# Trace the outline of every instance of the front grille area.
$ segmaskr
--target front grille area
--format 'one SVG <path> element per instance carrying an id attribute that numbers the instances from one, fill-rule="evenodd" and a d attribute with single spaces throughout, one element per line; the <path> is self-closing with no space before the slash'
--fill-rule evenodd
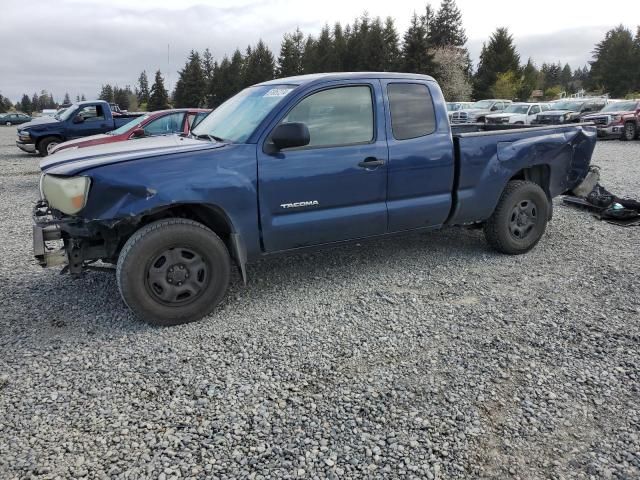
<path id="1" fill-rule="evenodd" d="M 469 121 L 467 112 L 462 111 L 457 111 L 452 114 L 451 119 L 451 123 L 455 124 L 466 123 Z"/>
<path id="2" fill-rule="evenodd" d="M 553 124 L 558 123 L 557 120 L 560 117 L 550 116 L 538 115 L 536 121 L 537 124 Z"/>
<path id="3" fill-rule="evenodd" d="M 609 124 L 610 120 L 608 116 L 604 116 L 600 117 L 597 117 L 586 120 L 587 121 L 591 122 L 597 125 L 605 126 Z"/>
<path id="4" fill-rule="evenodd" d="M 507 117 L 499 117 L 497 118 L 487 117 L 486 120 L 487 123 L 492 124 L 507 124 L 509 120 Z"/>

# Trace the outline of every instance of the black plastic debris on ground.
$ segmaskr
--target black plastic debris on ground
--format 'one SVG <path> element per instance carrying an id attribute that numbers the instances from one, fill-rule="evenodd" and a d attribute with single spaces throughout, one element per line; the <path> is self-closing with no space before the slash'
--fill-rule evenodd
<path id="1" fill-rule="evenodd" d="M 618 226 L 640 226 L 640 202 L 632 199 L 618 197 L 608 191 L 597 182 L 593 188 L 585 197 L 575 196 L 566 196 L 562 199 L 565 204 L 587 210 L 593 213 L 596 218 Z"/>

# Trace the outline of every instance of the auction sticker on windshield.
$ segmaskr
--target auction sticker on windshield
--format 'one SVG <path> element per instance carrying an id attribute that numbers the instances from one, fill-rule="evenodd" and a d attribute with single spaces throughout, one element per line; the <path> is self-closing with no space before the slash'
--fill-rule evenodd
<path id="1" fill-rule="evenodd" d="M 293 90 L 290 88 L 273 88 L 266 92 L 264 96 L 262 97 L 283 97 L 285 96 Z"/>

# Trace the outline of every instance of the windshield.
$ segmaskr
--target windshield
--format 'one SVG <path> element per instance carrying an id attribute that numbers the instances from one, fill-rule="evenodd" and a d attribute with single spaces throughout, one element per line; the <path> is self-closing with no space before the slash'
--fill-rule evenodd
<path id="1" fill-rule="evenodd" d="M 470 108 L 473 109 L 490 109 L 493 104 L 494 103 L 490 100 L 481 100 L 483 101 L 478 101 L 474 103 L 473 104 Z"/>
<path id="2" fill-rule="evenodd" d="M 526 114 L 528 111 L 530 107 L 529 105 L 511 105 L 505 109 L 504 112 L 505 113 Z"/>
<path id="3" fill-rule="evenodd" d="M 55 119 L 56 118 L 62 121 L 65 121 L 70 118 L 73 113 L 76 112 L 79 107 L 77 104 L 73 104 L 64 111 L 55 115 Z"/>
<path id="4" fill-rule="evenodd" d="M 456 111 L 460 109 L 460 104 L 454 103 L 447 103 L 447 110 L 450 111 Z"/>
<path id="5" fill-rule="evenodd" d="M 627 102 L 617 102 L 611 103 L 604 107 L 599 113 L 606 112 L 629 111 L 633 111 L 637 109 L 640 103 L 636 101 L 631 101 Z"/>
<path id="6" fill-rule="evenodd" d="M 112 135 L 118 135 L 123 134 L 142 123 L 144 120 L 148 119 L 150 115 L 145 115 L 136 118 L 118 128 L 106 133 Z"/>
<path id="7" fill-rule="evenodd" d="M 586 102 L 567 101 L 563 102 L 558 102 L 552 105 L 552 110 L 565 110 L 577 112 L 580 111 L 581 107 Z"/>
<path id="8" fill-rule="evenodd" d="M 266 85 L 246 88 L 225 102 L 212 112 L 192 130 L 194 136 L 209 136 L 240 143 L 246 141 L 266 115 L 294 89 L 297 85 Z"/>

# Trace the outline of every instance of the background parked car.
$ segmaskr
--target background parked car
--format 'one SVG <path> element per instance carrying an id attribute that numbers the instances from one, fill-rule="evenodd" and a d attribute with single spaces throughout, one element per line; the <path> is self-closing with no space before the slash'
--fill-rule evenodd
<path id="1" fill-rule="evenodd" d="M 468 107 L 453 113 L 450 118 L 451 123 L 455 124 L 464 123 L 484 123 L 487 114 L 502 112 L 506 107 L 512 103 L 512 100 L 496 99 L 479 100 Z"/>
<path id="2" fill-rule="evenodd" d="M 14 125 L 26 123 L 31 121 L 32 117 L 23 113 L 8 113 L 6 114 L 2 114 L 1 119 L 2 124 L 9 126 Z"/>
<path id="3" fill-rule="evenodd" d="M 136 118 L 115 130 L 102 134 L 72 140 L 62 143 L 51 149 L 50 154 L 71 148 L 82 148 L 97 145 L 118 142 L 152 136 L 172 134 L 186 134 L 205 117 L 209 114 L 211 110 L 203 109 L 173 109 L 153 112 Z"/>
<path id="4" fill-rule="evenodd" d="M 448 114 L 449 121 L 451 121 L 452 116 L 453 112 L 461 110 L 466 108 L 470 108 L 473 103 L 473 102 L 446 102 Z"/>
<path id="5" fill-rule="evenodd" d="M 516 124 L 529 125 L 535 119 L 536 115 L 544 111 L 548 111 L 550 108 L 548 104 L 540 103 L 513 103 L 500 113 L 490 114 L 486 116 L 486 122 L 490 124 Z"/>
<path id="6" fill-rule="evenodd" d="M 598 113 L 584 116 L 582 121 L 593 122 L 597 127 L 598 137 L 605 138 L 619 138 L 625 140 L 632 140 L 640 136 L 640 99 L 635 100 L 626 100 L 610 103 Z"/>
<path id="7" fill-rule="evenodd" d="M 598 112 L 604 108 L 607 104 L 607 99 L 603 98 L 585 98 L 581 99 L 573 99 L 557 102 L 552 106 L 552 110 L 539 114 L 531 124 L 544 125 L 570 123 L 577 123 L 581 121 L 584 116 L 593 113 Z"/>

